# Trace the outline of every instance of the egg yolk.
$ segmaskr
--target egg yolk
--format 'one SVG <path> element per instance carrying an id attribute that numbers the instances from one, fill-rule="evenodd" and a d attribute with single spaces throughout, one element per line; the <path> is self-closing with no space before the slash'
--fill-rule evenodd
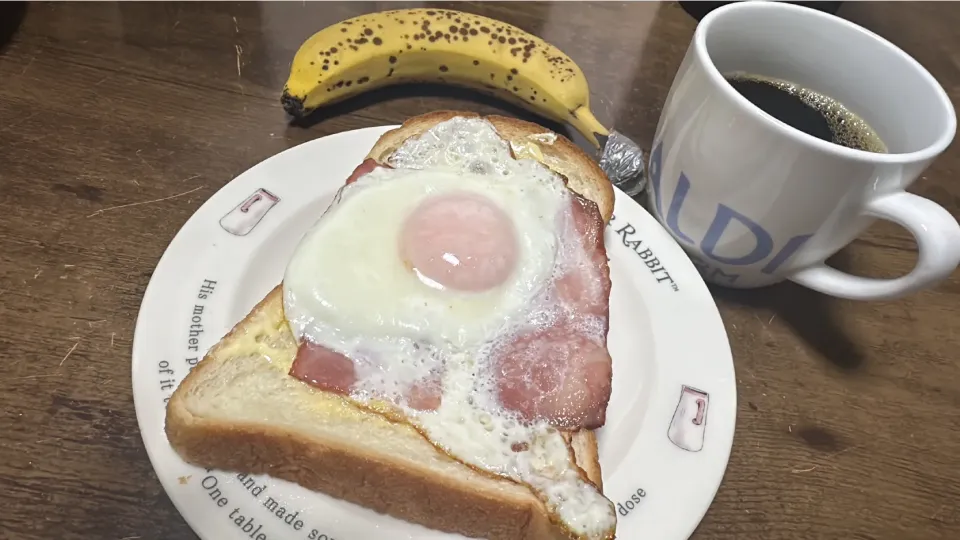
<path id="1" fill-rule="evenodd" d="M 517 235 L 513 221 L 495 202 L 480 194 L 468 192 L 453 192 L 433 196 L 422 201 L 405 220 L 399 238 L 399 253 L 406 265 L 428 286 L 474 292 L 488 290 L 505 282 L 517 265 L 519 250 Z"/>

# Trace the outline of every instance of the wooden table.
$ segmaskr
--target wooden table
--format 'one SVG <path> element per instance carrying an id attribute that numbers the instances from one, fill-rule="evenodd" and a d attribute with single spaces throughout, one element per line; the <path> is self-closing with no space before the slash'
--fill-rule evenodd
<path id="1" fill-rule="evenodd" d="M 13 33 L 0 54 L 0 350 L 0 537 L 15 539 L 174 539 L 195 537 L 161 489 L 142 445 L 132 404 L 129 364 L 134 323 L 142 295 L 160 255 L 177 230 L 205 199 L 241 172 L 265 158 L 304 141 L 345 130 L 393 123 L 439 107 L 527 115 L 486 97 L 432 86 L 390 91 L 347 103 L 309 129 L 290 127 L 277 99 L 295 49 L 313 31 L 348 16 L 387 8 L 395 3 L 235 3 L 123 4 L 0 4 L 2 34 Z M 724 483 L 694 539 L 960 539 L 960 331 L 960 280 L 955 276 L 935 289 L 896 301 L 862 303 L 832 299 L 788 284 L 751 292 L 714 291 L 730 338 L 740 386 L 736 441 Z M 461 8 L 500 18 L 538 34 L 569 52 L 587 73 L 599 116 L 648 149 L 662 104 L 696 23 L 675 4 L 554 4 L 457 4 Z M 949 3 L 845 3 L 840 14 L 883 35 L 913 55 L 937 77 L 955 100 L 960 97 L 960 5 Z M 904 230 L 881 223 L 833 259 L 834 265 L 867 276 L 891 276 L 908 272 L 914 261 L 914 243 Z M 955 143 L 912 189 L 960 213 L 960 149 Z"/>

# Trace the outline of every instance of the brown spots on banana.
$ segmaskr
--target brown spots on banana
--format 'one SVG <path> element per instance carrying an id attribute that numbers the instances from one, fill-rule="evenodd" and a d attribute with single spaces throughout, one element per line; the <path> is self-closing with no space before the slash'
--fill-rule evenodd
<path id="1" fill-rule="evenodd" d="M 548 99 L 522 84 L 515 85 L 523 72 L 521 64 L 530 62 L 530 57 L 548 64 L 546 70 L 538 65 L 536 76 L 543 77 L 545 70 L 551 79 L 562 83 L 580 75 L 573 61 L 553 46 L 520 30 L 492 20 L 455 11 L 439 10 L 399 10 L 380 13 L 373 17 L 359 17 L 341 24 L 342 41 L 336 41 L 337 46 L 319 52 L 321 59 L 309 64 L 324 75 L 318 83 L 328 85 L 327 92 L 334 92 L 351 84 L 364 84 L 358 81 L 337 81 L 344 85 L 339 87 L 324 79 L 334 66 L 340 67 L 339 59 L 344 52 L 357 51 L 365 47 L 385 47 L 392 40 L 398 50 L 396 55 L 376 54 L 387 61 L 380 64 L 384 69 L 377 77 L 395 77 L 401 53 L 416 50 L 420 41 L 419 51 L 428 52 L 427 42 L 434 44 L 488 38 L 491 49 L 499 54 L 509 52 L 517 66 L 508 75 L 498 66 L 490 74 L 490 83 L 477 85 L 489 90 L 492 85 L 499 91 L 511 93 L 512 97 L 529 104 L 548 103 Z M 456 72 L 466 68 L 457 66 L 451 70 L 447 63 L 436 66 L 440 73 Z M 383 21 L 405 25 L 406 34 L 395 26 L 385 34 Z M 480 57 L 466 60 L 479 69 L 489 68 L 488 62 L 484 61 L 484 67 L 480 67 L 483 50 Z M 482 78 L 482 71 L 474 73 Z M 427 15 L 425 11 L 431 11 L 434 15 Z"/>

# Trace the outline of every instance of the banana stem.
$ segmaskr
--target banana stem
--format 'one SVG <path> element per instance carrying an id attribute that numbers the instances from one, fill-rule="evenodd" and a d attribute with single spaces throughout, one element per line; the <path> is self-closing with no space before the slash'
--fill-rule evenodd
<path id="1" fill-rule="evenodd" d="M 607 137 L 611 132 L 599 122 L 587 105 L 583 105 L 574 110 L 570 111 L 569 123 L 598 149 L 602 149 L 600 142 L 598 137 Z"/>

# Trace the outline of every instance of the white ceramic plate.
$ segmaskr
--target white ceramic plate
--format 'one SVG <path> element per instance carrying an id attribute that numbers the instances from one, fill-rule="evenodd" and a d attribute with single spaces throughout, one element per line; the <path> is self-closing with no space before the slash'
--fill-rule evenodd
<path id="1" fill-rule="evenodd" d="M 224 186 L 190 218 L 167 248 L 146 290 L 137 322 L 132 357 L 132 380 L 139 426 L 148 454 L 168 495 L 196 533 L 205 540 L 277 540 L 453 539 L 458 537 L 417 526 L 267 476 L 245 477 L 217 470 L 209 471 L 185 464 L 171 448 L 163 431 L 166 400 L 195 363 L 280 280 L 286 263 L 301 235 L 323 211 L 331 198 L 380 135 L 391 127 L 375 127 L 343 133 L 308 142 L 265 160 Z M 609 343 L 615 374 L 606 425 L 598 432 L 605 493 L 617 506 L 619 539 L 681 540 L 690 536 L 711 503 L 724 473 L 732 443 L 736 412 L 736 391 L 732 358 L 722 322 L 706 286 L 680 247 L 643 208 L 618 190 L 614 218 L 605 233 L 612 278 Z"/>

